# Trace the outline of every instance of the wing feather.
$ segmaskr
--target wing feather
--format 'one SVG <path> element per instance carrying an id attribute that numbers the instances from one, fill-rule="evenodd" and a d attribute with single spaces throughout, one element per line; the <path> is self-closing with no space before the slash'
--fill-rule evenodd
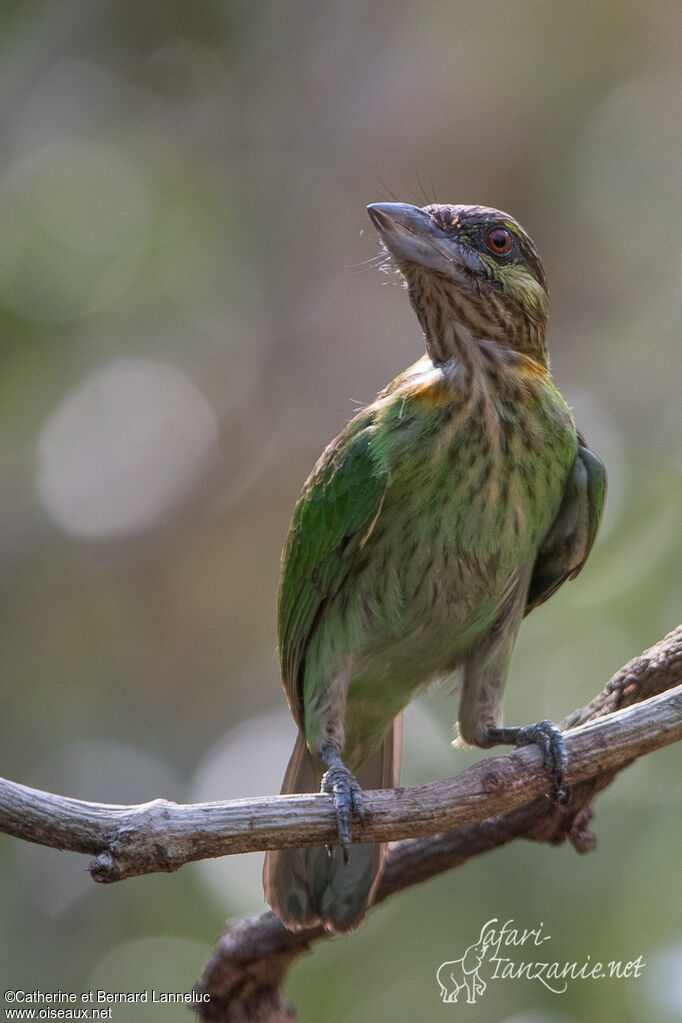
<path id="1" fill-rule="evenodd" d="M 589 554 L 595 539 L 601 518 L 606 490 L 606 473 L 601 461 L 580 438 L 577 455 L 567 481 L 560 509 L 538 552 L 529 588 L 525 615 L 549 598 L 566 580 L 575 578 L 582 568 Z"/>
<path id="2" fill-rule="evenodd" d="M 374 427 L 368 415 L 360 414 L 324 452 L 304 487 L 296 506 L 282 558 L 282 573 L 278 605 L 278 636 L 283 685 L 294 716 L 300 725 L 302 720 L 301 693 L 302 668 L 309 639 L 327 603 L 338 591 L 351 569 L 353 556 L 367 541 L 380 513 L 389 476 L 372 444 Z"/>

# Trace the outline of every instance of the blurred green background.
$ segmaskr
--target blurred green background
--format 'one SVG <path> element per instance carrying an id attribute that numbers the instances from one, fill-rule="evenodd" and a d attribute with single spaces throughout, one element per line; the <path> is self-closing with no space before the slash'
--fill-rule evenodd
<path id="1" fill-rule="evenodd" d="M 0 774 L 37 787 L 104 802 L 215 799 L 277 792 L 294 733 L 279 684 L 275 645 L 275 598 L 281 547 L 298 490 L 321 450 L 354 411 L 423 350 L 405 293 L 364 263 L 378 251 L 364 206 L 382 199 L 483 203 L 509 210 L 528 228 L 543 254 L 553 296 L 550 342 L 554 375 L 611 476 L 608 509 L 599 542 L 582 576 L 524 623 L 505 702 L 510 724 L 560 717 L 588 700 L 620 665 L 682 619 L 681 530 L 682 121 L 682 7 L 666 2 L 399 2 L 388 4 L 292 2 L 8 2 L 0 9 L 0 311 L 2 330 L 0 388 L 2 736 Z M 439 1004 L 435 973 L 441 961 L 458 958 L 493 916 L 552 934 L 551 956 L 561 961 L 645 958 L 639 981 L 576 981 L 560 996 L 531 981 L 491 983 L 480 1004 L 458 1010 L 474 1023 L 572 1023 L 589 1019 L 669 1022 L 682 1014 L 679 866 L 679 750 L 666 749 L 631 767 L 597 803 L 595 854 L 518 843 L 389 901 L 356 936 L 323 943 L 295 966 L 288 988 L 303 1021 L 459 1019 L 455 1006 Z M 1 838 L 0 979 L 3 989 L 189 990 L 227 916 L 261 911 L 260 855 L 185 866 L 180 872 L 98 888 L 89 879 L 84 858 Z M 437 688 L 409 709 L 403 779 L 407 784 L 447 776 L 480 756 L 450 749 L 456 698 Z M 115 1011 L 118 1020 L 185 1020 L 184 1008 Z"/>

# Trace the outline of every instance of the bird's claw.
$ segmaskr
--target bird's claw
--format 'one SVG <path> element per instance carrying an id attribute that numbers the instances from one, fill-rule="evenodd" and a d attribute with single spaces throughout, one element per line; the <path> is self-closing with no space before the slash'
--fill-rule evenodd
<path id="1" fill-rule="evenodd" d="M 549 720 L 545 720 L 519 729 L 515 739 L 515 745 L 520 746 L 533 744 L 539 746 L 543 754 L 544 765 L 552 776 L 552 797 L 557 804 L 565 805 L 571 800 L 571 785 L 564 785 L 564 780 L 567 763 L 567 757 L 562 733 L 560 729 Z"/>
<path id="2" fill-rule="evenodd" d="M 348 861 L 348 850 L 351 843 L 351 824 L 354 813 L 360 820 L 364 820 L 364 814 L 361 789 L 353 774 L 342 763 L 331 765 L 322 778 L 321 791 L 331 795 L 333 799 L 336 813 L 339 844 L 342 848 L 344 861 Z"/>

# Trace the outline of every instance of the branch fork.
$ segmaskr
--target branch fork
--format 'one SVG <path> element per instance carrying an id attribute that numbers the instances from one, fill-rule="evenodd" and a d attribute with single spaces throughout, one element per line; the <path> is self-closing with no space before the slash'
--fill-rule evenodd
<path id="1" fill-rule="evenodd" d="M 593 849 L 597 841 L 589 830 L 593 798 L 636 758 L 682 738 L 682 624 L 648 651 L 624 665 L 588 705 L 573 712 L 562 724 L 568 760 L 566 778 L 574 790 L 569 806 L 558 806 L 547 797 L 549 787 L 538 748 L 526 747 L 485 759 L 452 778 L 416 787 L 363 792 L 364 821 L 353 823 L 353 841 L 392 842 L 375 902 L 520 837 L 555 844 L 569 840 L 580 853 Z M 89 871 L 96 882 L 109 883 L 142 874 L 174 871 L 185 863 L 215 856 L 287 847 L 333 844 L 336 838 L 336 819 L 330 795 L 318 794 L 281 796 L 183 805 L 159 798 L 133 807 L 75 800 L 0 779 L 0 831 L 46 846 L 94 855 Z M 272 913 L 232 922 L 206 966 L 196 991 L 211 998 L 198 1009 L 207 1023 L 282 1023 L 296 1018 L 281 997 L 280 985 L 292 960 L 325 934 L 319 929 L 295 933 L 287 931 Z"/>

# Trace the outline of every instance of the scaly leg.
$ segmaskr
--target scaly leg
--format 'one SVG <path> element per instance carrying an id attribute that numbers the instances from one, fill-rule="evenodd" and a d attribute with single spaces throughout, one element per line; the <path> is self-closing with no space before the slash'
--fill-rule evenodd
<path id="1" fill-rule="evenodd" d="M 489 727 L 487 733 L 489 745 L 510 744 L 518 746 L 538 744 L 543 754 L 544 765 L 552 777 L 552 798 L 560 805 L 566 805 L 571 798 L 570 786 L 563 787 L 567 759 L 563 737 L 560 729 L 549 720 L 544 720 L 528 726 L 512 728 L 498 727 Z"/>
<path id="2" fill-rule="evenodd" d="M 322 792 L 332 795 L 336 812 L 339 843 L 343 851 L 344 862 L 348 862 L 351 839 L 351 823 L 354 812 L 362 820 L 364 816 L 362 800 L 362 791 L 355 777 L 343 763 L 337 749 L 333 746 L 324 746 L 320 752 L 321 758 L 328 768 L 322 778 L 321 787 Z"/>
<path id="3" fill-rule="evenodd" d="M 517 591 L 502 610 L 496 622 L 464 665 L 464 678 L 459 711 L 460 732 L 465 741 L 484 748 L 499 744 L 523 745 L 534 744 L 539 746 L 543 753 L 545 766 L 552 776 L 552 797 L 563 806 L 570 800 L 570 790 L 563 787 L 566 764 L 566 753 L 561 731 L 551 722 L 546 720 L 525 727 L 507 728 L 502 726 L 502 696 L 513 645 L 525 605 L 526 593 L 526 581 L 522 580 Z"/>

